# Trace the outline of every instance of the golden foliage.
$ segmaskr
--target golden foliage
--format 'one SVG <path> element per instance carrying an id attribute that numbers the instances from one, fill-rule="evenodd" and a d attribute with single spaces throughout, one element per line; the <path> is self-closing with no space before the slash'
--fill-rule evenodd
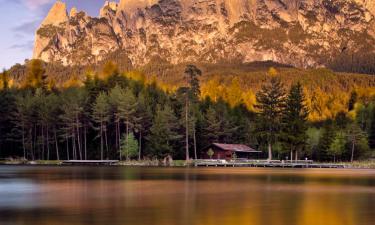
<path id="1" fill-rule="evenodd" d="M 65 83 L 64 81 L 63 88 L 75 87 L 79 87 L 83 86 L 83 82 L 80 80 L 78 76 L 74 75 L 69 78 L 71 79 L 68 79 Z M 90 76 L 89 74 L 88 76 Z"/>
<path id="2" fill-rule="evenodd" d="M 112 61 L 108 61 L 104 66 L 99 76 L 102 79 L 106 79 L 111 76 L 115 74 L 117 74 L 119 73 L 118 66 L 114 63 Z"/>
<path id="3" fill-rule="evenodd" d="M 270 67 L 268 73 L 271 77 L 277 76 L 278 72 L 274 67 Z"/>

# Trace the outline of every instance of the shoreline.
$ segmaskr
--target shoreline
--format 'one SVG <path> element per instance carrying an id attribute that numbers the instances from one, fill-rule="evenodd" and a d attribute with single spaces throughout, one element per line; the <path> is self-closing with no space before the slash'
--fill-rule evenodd
<path id="1" fill-rule="evenodd" d="M 170 165 L 165 165 L 161 162 L 156 160 L 147 160 L 145 161 L 120 161 L 114 164 L 107 165 L 103 164 L 99 165 L 100 164 L 74 164 L 74 166 L 104 166 L 133 167 L 194 167 L 194 162 L 190 162 L 187 166 L 185 160 L 177 160 L 173 161 Z M 0 166 L 6 166 L 4 165 L 13 166 L 11 165 L 18 166 L 69 166 L 69 164 L 64 164 L 64 160 L 38 160 L 34 161 L 12 160 L 0 160 Z M 357 161 L 352 163 L 347 162 L 335 163 L 338 165 L 342 165 L 344 169 L 375 169 L 375 159 L 370 161 Z M 299 168 L 297 167 L 293 169 L 307 169 L 305 168 Z M 321 162 L 317 162 L 317 164 L 325 164 Z M 254 168 L 252 167 L 240 167 L 243 168 Z M 334 167 L 329 169 L 335 169 Z M 283 169 L 282 167 L 278 169 Z"/>

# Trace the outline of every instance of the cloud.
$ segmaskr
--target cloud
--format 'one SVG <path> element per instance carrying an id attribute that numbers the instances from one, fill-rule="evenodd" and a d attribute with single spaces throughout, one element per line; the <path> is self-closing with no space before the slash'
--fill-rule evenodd
<path id="1" fill-rule="evenodd" d="M 31 10 L 36 10 L 43 6 L 45 6 L 45 5 L 50 3 L 54 1 L 52 0 L 23 0 L 23 3 Z"/>
<path id="2" fill-rule="evenodd" d="M 13 28 L 12 27 L 12 32 L 13 31 L 18 34 L 30 34 L 34 33 L 37 29 L 40 23 L 40 20 L 34 20 L 36 21 L 26 22 L 21 24 Z"/>
<path id="3" fill-rule="evenodd" d="M 34 45 L 34 42 L 33 41 L 29 41 L 25 43 L 15 44 L 9 47 L 9 49 L 16 49 L 25 50 L 29 51 L 33 49 Z"/>

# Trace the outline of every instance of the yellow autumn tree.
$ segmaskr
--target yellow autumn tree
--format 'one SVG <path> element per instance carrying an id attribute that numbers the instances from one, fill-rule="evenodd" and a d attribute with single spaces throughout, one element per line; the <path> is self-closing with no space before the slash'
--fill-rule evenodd
<path id="1" fill-rule="evenodd" d="M 243 103 L 244 102 L 242 97 L 243 93 L 243 91 L 240 85 L 240 81 L 238 77 L 234 77 L 236 78 L 233 78 L 230 85 L 226 90 L 225 94 L 226 94 L 223 99 L 230 104 L 231 107 L 234 107 Z"/>

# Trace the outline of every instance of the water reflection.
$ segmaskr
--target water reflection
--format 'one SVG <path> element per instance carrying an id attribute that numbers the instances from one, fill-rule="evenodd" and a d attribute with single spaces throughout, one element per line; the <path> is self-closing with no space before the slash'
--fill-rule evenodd
<path id="1" fill-rule="evenodd" d="M 0 167 L 0 224 L 100 224 L 163 225 L 231 225 L 235 224 L 268 225 L 371 225 L 375 224 L 375 172 L 370 170 L 291 170 L 219 168 L 190 169 L 162 168 L 82 167 Z"/>

